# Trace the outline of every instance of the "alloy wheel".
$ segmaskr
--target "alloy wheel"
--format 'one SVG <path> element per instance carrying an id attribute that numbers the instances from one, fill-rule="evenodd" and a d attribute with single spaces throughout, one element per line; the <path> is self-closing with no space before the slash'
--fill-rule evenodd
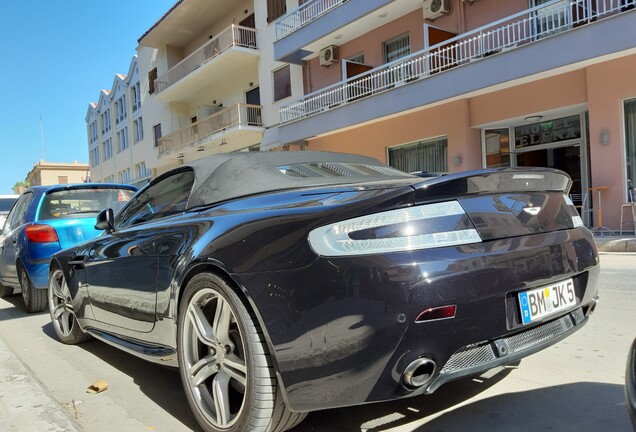
<path id="1" fill-rule="evenodd" d="M 58 334 L 66 337 L 70 336 L 73 330 L 74 320 L 74 314 L 73 307 L 70 301 L 70 297 L 67 284 L 61 270 L 57 269 L 51 275 L 49 280 L 48 301 L 53 324 Z"/>
<path id="2" fill-rule="evenodd" d="M 208 422 L 217 428 L 224 429 L 232 427 L 240 417 L 246 403 L 247 369 L 245 358 L 244 337 L 237 322 L 237 315 L 228 301 L 216 289 L 204 288 L 195 293 L 188 304 L 183 329 L 183 365 L 189 391 L 198 409 Z"/>

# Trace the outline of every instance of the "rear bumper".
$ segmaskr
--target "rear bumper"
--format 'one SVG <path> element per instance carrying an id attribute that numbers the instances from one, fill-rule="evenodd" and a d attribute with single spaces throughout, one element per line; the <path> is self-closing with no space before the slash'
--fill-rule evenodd
<path id="1" fill-rule="evenodd" d="M 318 259 L 310 266 L 295 271 L 233 275 L 249 296 L 270 344 L 270 349 L 289 408 L 298 411 L 308 411 L 402 398 L 432 392 L 446 382 L 518 360 L 557 342 L 583 326 L 597 299 L 598 257 L 593 239 L 588 230 L 583 228 L 493 241 L 470 245 L 377 256 Z M 520 291 L 546 286 L 570 278 L 574 281 L 577 303 L 571 309 L 528 325 L 522 325 L 517 297 Z M 437 366 L 429 382 L 415 389 L 404 386 L 404 373 L 411 364 L 421 358 L 432 360 Z M 447 305 L 456 305 L 456 317 L 424 322 L 415 322 L 423 310 Z M 476 361 L 469 355 L 473 352 L 479 354 Z"/>

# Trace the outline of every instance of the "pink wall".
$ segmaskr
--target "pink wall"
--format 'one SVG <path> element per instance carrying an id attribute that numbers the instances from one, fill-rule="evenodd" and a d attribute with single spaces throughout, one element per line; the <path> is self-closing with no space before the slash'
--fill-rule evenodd
<path id="1" fill-rule="evenodd" d="M 636 97 L 636 55 L 622 58 L 591 66 L 587 68 L 587 75 L 589 102 L 591 167 L 593 186 L 610 186 L 609 190 L 604 192 L 602 197 L 603 211 L 603 224 L 612 227 L 618 227 L 620 220 L 619 208 L 626 196 L 625 151 L 623 100 Z M 600 144 L 599 136 L 602 129 L 610 130 L 610 143 L 606 145 Z M 625 218 L 631 217 L 626 210 Z"/>
<path id="2" fill-rule="evenodd" d="M 470 104 L 471 126 L 479 125 L 544 111 L 583 103 L 587 102 L 587 80 L 585 70 L 580 70 L 517 86 L 472 98 Z"/>
<path id="3" fill-rule="evenodd" d="M 383 53 L 383 42 L 408 32 L 410 34 L 411 52 L 415 52 L 423 49 L 423 22 L 421 10 L 412 12 L 370 32 L 339 47 L 339 58 L 346 58 L 364 52 L 366 64 L 376 67 L 384 64 Z M 308 62 L 308 67 L 305 68 L 305 90 L 307 94 L 342 80 L 341 67 L 340 62 L 326 67 L 320 65 L 317 57 Z"/>
<path id="4" fill-rule="evenodd" d="M 469 127 L 468 122 L 468 105 L 466 100 L 462 100 L 435 107 L 354 129 L 311 140 L 307 150 L 315 150 L 349 152 L 367 155 L 386 162 L 388 147 L 436 137 L 444 135 L 448 135 L 449 161 L 449 171 L 453 172 L 481 168 L 481 158 L 480 131 Z M 461 166 L 454 166 L 455 155 L 461 155 L 462 161 Z"/>

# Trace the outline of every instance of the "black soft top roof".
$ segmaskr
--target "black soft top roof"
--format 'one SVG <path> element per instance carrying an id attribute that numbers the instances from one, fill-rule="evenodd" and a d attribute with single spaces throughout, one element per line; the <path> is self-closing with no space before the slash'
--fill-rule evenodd
<path id="1" fill-rule="evenodd" d="M 188 203 L 188 208 L 206 205 L 231 199 L 265 192 L 306 187 L 357 183 L 361 181 L 374 181 L 382 179 L 402 177 L 401 173 L 370 157 L 341 153 L 304 151 L 292 152 L 242 152 L 215 154 L 185 165 L 193 169 L 195 178 L 191 196 Z M 358 164 L 380 168 L 377 175 L 361 175 L 357 177 L 348 175 L 320 177 L 296 177 L 284 174 L 279 168 L 287 165 L 321 163 L 330 163 Z M 413 177 L 404 172 L 403 177 L 408 178 Z"/>

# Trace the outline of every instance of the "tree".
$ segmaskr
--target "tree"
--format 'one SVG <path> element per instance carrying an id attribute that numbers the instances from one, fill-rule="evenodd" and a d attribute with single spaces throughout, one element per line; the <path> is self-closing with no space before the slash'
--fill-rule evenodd
<path id="1" fill-rule="evenodd" d="M 28 181 L 19 181 L 17 182 L 16 182 L 12 189 L 15 194 L 19 194 L 23 192 L 24 190 L 30 186 Z"/>

